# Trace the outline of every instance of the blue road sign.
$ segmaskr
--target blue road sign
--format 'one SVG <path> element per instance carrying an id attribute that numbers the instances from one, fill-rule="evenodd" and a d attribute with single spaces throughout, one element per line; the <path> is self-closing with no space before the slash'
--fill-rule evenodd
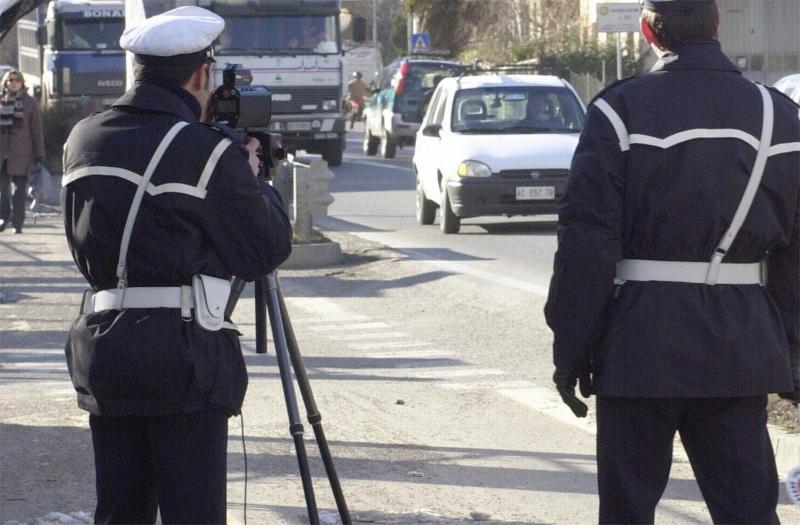
<path id="1" fill-rule="evenodd" d="M 430 34 L 427 32 L 420 33 L 414 33 L 409 39 L 409 52 L 429 52 L 431 48 L 430 43 Z"/>

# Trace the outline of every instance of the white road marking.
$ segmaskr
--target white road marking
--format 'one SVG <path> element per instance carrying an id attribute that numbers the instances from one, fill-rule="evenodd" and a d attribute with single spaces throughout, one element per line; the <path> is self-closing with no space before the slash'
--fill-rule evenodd
<path id="1" fill-rule="evenodd" d="M 379 352 L 366 354 L 365 357 L 376 359 L 426 359 L 445 358 L 456 354 L 452 352 L 432 349 L 430 350 L 393 351 Z"/>
<path id="2" fill-rule="evenodd" d="M 385 164 L 378 162 L 362 160 L 355 160 L 349 159 L 345 161 L 352 164 L 370 166 L 389 169 L 399 170 L 408 172 L 412 171 L 412 166 L 402 166 L 389 164 Z"/>
<path id="3" fill-rule="evenodd" d="M 401 348 L 421 347 L 433 345 L 429 342 L 396 341 L 386 341 L 384 342 L 348 344 L 348 347 L 356 350 L 373 350 L 378 349 Z"/>
<path id="4" fill-rule="evenodd" d="M 464 262 L 444 260 L 434 257 L 427 253 L 408 248 L 394 248 L 402 253 L 408 255 L 422 263 L 449 271 L 478 278 L 506 287 L 546 297 L 548 293 L 547 287 L 516 279 L 499 275 L 488 271 L 477 269 Z M 389 245 L 384 233 L 358 232 L 358 236 L 371 241 Z"/>
<path id="5" fill-rule="evenodd" d="M 380 333 L 369 333 L 355 334 L 339 336 L 337 340 L 344 341 L 356 341 L 380 339 L 387 339 L 408 337 L 406 333 L 400 332 L 384 332 Z"/>
<path id="6" fill-rule="evenodd" d="M 353 315 L 331 316 L 305 317 L 300 317 L 297 324 L 310 325 L 315 325 L 330 324 L 346 322 L 370 321 L 370 317 L 365 315 L 357 314 L 351 314 Z"/>
<path id="7" fill-rule="evenodd" d="M 458 368 L 454 369 L 438 368 L 419 372 L 412 374 L 412 377 L 419 378 L 428 378 L 432 379 L 445 378 L 454 378 L 473 377 L 494 376 L 505 375 L 504 370 L 485 368 L 479 368 L 470 367 L 466 368 Z"/>
<path id="8" fill-rule="evenodd" d="M 384 328 L 388 328 L 388 324 L 381 322 L 362 322 L 360 323 L 355 323 L 335 325 L 325 326 L 312 326 L 311 328 L 317 331 L 332 331 L 355 330 Z"/>
<path id="9" fill-rule="evenodd" d="M 547 415 L 561 422 L 585 431 L 596 436 L 596 423 L 592 413 L 587 418 L 577 418 L 561 400 L 559 395 L 553 389 L 539 387 L 527 381 L 515 381 L 500 385 L 499 394 L 536 411 Z"/>

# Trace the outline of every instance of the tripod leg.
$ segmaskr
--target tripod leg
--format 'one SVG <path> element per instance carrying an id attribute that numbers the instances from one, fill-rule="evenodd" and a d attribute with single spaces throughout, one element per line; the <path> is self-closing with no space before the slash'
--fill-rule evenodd
<path id="1" fill-rule="evenodd" d="M 329 480 L 341 519 L 344 525 L 348 525 L 352 523 L 342 489 L 321 423 L 322 417 L 317 407 L 303 361 L 298 346 L 277 276 L 273 276 L 277 301 L 279 305 L 285 333 L 288 351 L 306 409 L 308 420 L 312 427 Z"/>
<path id="2" fill-rule="evenodd" d="M 310 523 L 314 525 L 319 525 L 319 518 L 307 456 L 303 438 L 303 426 L 301 422 L 291 373 L 291 367 L 281 313 L 277 300 L 274 277 L 271 273 L 266 279 L 266 286 L 269 293 L 267 306 L 276 348 L 276 353 L 290 424 L 290 431 L 294 440 Z"/>
<path id="3" fill-rule="evenodd" d="M 263 277 L 255 281 L 255 325 L 256 353 L 261 354 L 267 353 L 267 305 L 265 304 L 266 298 L 266 281 Z"/>

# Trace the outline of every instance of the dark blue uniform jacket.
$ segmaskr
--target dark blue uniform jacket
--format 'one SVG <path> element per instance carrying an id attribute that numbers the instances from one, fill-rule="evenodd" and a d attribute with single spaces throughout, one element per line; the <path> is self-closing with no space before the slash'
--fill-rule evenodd
<path id="1" fill-rule="evenodd" d="M 90 167 L 102 173 L 76 179 L 62 189 L 62 202 L 67 238 L 74 260 L 94 291 L 117 287 L 116 268 L 123 230 L 140 175 L 167 131 L 180 120 L 191 123 L 179 132 L 154 173 L 135 222 L 128 253 L 128 286 L 189 286 L 193 275 L 200 273 L 227 279 L 234 275 L 250 281 L 267 274 L 287 258 L 291 249 L 291 226 L 275 191 L 254 177 L 241 147 L 232 143 L 219 132 L 198 121 L 199 105 L 188 93 L 149 83 L 138 83 L 107 111 L 78 122 L 64 147 L 65 179 Z M 180 309 L 157 308 L 147 309 L 109 310 L 79 317 L 72 326 L 66 350 L 70 373 L 82 408 L 94 414 L 107 416 L 180 414 L 216 406 L 232 414 L 239 412 L 248 382 L 237 334 L 232 330 L 206 331 L 194 322 L 181 320 Z M 225 148 L 208 179 L 200 180 L 209 159 L 216 147 Z"/>
<path id="2" fill-rule="evenodd" d="M 763 179 L 751 209 L 724 262 L 745 264 L 768 260 L 768 285 L 710 285 L 667 282 L 630 282 L 614 287 L 615 263 L 624 258 L 669 261 L 708 262 L 732 219 L 752 170 L 761 136 L 763 105 L 757 86 L 743 77 L 723 53 L 716 39 L 687 43 L 658 62 L 651 72 L 623 81 L 602 92 L 589 108 L 586 125 L 575 153 L 565 195 L 559 206 L 558 248 L 545 314 L 554 334 L 554 365 L 577 372 L 592 366 L 597 395 L 641 397 L 717 397 L 750 396 L 793 390 L 789 355 L 800 355 L 800 260 L 800 116 L 797 106 L 778 92 L 769 90 L 776 111 L 772 143 Z M 710 130 L 721 130 L 732 138 L 709 138 Z M 613 112 L 602 112 L 603 100 Z M 608 114 L 618 117 L 616 128 Z"/>

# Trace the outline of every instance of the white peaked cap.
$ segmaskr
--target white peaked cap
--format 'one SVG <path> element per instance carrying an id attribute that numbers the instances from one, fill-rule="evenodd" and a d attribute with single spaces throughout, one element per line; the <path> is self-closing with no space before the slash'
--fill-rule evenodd
<path id="1" fill-rule="evenodd" d="M 190 54 L 202 51 L 208 48 L 224 29 L 225 25 L 224 20 L 219 16 L 203 8 L 192 6 L 183 6 L 149 18 L 134 26 L 126 28 L 120 39 L 121 48 L 139 55 L 145 55 L 161 57 L 167 57 Z"/>

